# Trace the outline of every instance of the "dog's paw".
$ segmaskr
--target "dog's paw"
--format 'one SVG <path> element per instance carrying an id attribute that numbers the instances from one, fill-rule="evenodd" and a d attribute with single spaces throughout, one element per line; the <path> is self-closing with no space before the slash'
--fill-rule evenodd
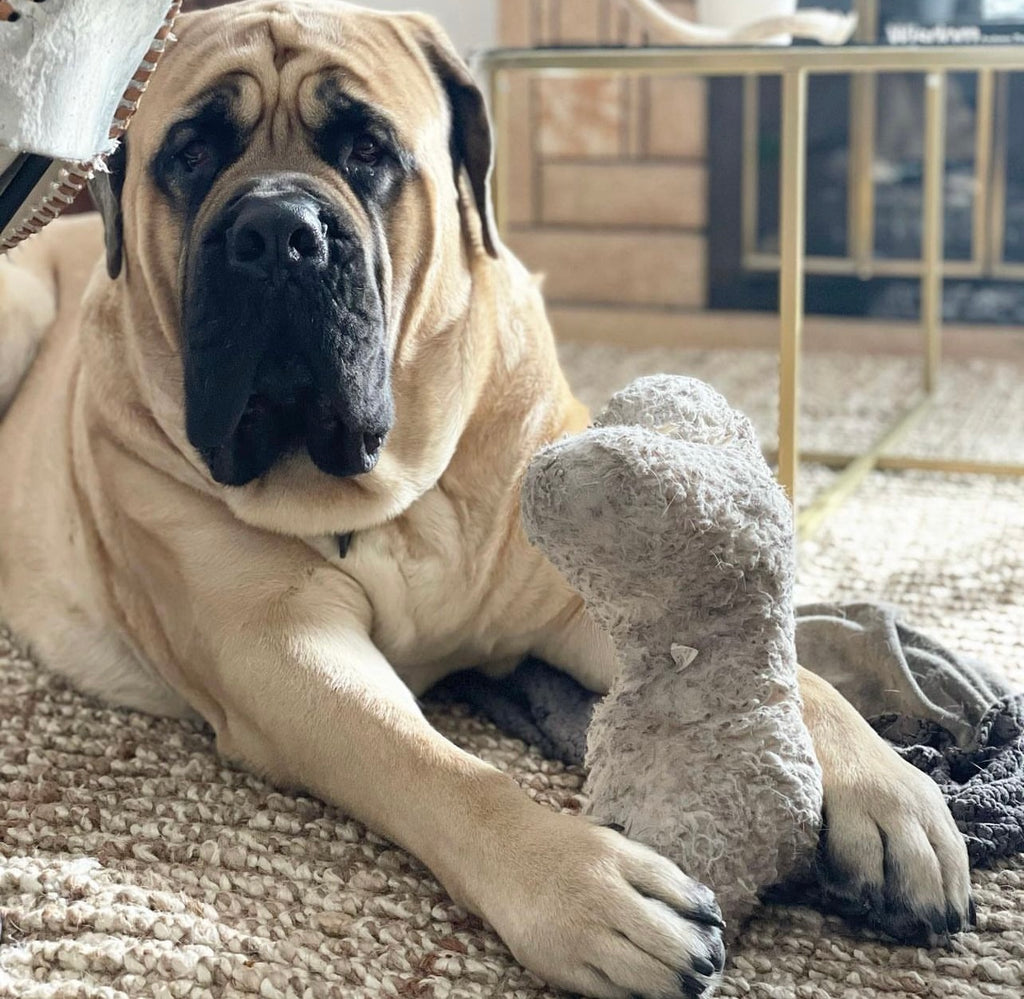
<path id="1" fill-rule="evenodd" d="M 837 785 L 825 782 L 825 820 L 818 857 L 819 878 L 830 906 L 847 917 L 864 921 L 872 928 L 910 945 L 935 946 L 947 943 L 950 936 L 975 925 L 966 845 L 935 783 L 882 744 L 886 756 L 880 755 L 873 766 L 856 768 L 860 775 Z"/>
<path id="2" fill-rule="evenodd" d="M 712 994 L 725 962 L 721 914 L 712 892 L 651 850 L 585 820 L 552 814 L 553 822 L 542 822 L 516 851 L 516 863 L 504 874 L 501 897 L 486 906 L 486 914 L 520 963 L 552 985 L 600 999 L 695 999 Z"/>

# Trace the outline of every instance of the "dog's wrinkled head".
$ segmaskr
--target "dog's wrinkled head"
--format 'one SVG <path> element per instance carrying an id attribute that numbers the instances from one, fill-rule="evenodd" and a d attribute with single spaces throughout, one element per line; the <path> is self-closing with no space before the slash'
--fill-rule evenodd
<path id="1" fill-rule="evenodd" d="M 265 475 L 282 457 L 303 450 L 322 473 L 343 478 L 370 473 L 386 446 L 396 418 L 390 370 L 405 316 L 414 306 L 424 260 L 440 253 L 464 253 L 467 239 L 480 251 L 494 252 L 486 195 L 491 141 L 482 96 L 439 29 L 426 17 L 375 14 L 334 0 L 258 0 L 184 18 L 121 151 L 94 190 L 106 223 L 108 271 L 144 285 L 181 355 L 186 436 L 218 483 L 240 487 Z"/>

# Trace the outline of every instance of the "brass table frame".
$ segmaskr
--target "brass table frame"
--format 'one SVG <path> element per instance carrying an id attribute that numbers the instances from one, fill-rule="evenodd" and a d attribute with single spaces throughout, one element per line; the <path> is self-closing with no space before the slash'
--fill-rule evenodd
<path id="1" fill-rule="evenodd" d="M 944 268 L 944 191 L 947 78 L 950 72 L 977 72 L 991 82 L 992 74 L 1024 70 L 1024 47 L 998 45 L 915 47 L 854 45 L 842 47 L 683 48 L 679 47 L 615 48 L 498 49 L 481 53 L 476 61 L 489 80 L 491 104 L 497 136 L 493 189 L 497 225 L 502 232 L 507 222 L 509 150 L 502 137 L 509 135 L 508 73 L 517 72 L 565 74 L 623 74 L 758 77 L 771 74 L 782 77 L 782 111 L 780 245 L 780 363 L 778 477 L 794 502 L 800 458 L 843 469 L 832 485 L 804 508 L 797 519 L 802 536 L 812 533 L 877 467 L 1024 476 L 1024 465 L 983 463 L 966 460 L 891 457 L 886 454 L 922 417 L 933 400 L 942 359 L 942 299 Z M 868 79 L 885 72 L 925 74 L 924 221 L 920 269 L 923 378 L 921 397 L 869 448 L 861 455 L 800 451 L 800 375 L 804 318 L 807 85 L 810 74 L 847 74 Z"/>

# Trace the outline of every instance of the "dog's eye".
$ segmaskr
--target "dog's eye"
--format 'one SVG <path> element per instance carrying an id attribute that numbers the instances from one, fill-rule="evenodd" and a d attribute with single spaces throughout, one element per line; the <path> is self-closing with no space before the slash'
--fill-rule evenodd
<path id="1" fill-rule="evenodd" d="M 351 154 L 351 158 L 359 163 L 367 165 L 375 165 L 382 159 L 384 151 L 380 142 L 370 134 L 365 133 L 358 136 L 353 143 Z"/>
<path id="2" fill-rule="evenodd" d="M 213 150 L 209 143 L 202 139 L 192 139 L 178 154 L 177 158 L 186 170 L 191 173 L 199 170 L 206 166 L 213 158 Z"/>

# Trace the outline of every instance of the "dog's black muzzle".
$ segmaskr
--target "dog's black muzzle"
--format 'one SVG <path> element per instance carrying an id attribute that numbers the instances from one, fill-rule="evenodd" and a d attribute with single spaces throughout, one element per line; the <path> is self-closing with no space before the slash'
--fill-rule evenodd
<path id="1" fill-rule="evenodd" d="M 203 456 L 216 482 L 239 487 L 263 475 L 282 455 L 303 446 L 319 469 L 340 478 L 367 473 L 374 468 L 393 419 L 381 289 L 377 282 L 373 248 L 364 245 L 343 210 L 328 203 L 304 177 L 285 175 L 251 182 L 238 191 L 205 229 L 192 235 L 185 264 L 183 314 L 186 420 L 189 440 Z"/>

